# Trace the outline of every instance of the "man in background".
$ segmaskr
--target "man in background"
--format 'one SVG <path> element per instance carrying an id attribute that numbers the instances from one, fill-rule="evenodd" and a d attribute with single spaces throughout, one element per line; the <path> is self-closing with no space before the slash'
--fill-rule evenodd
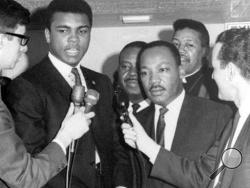
<path id="1" fill-rule="evenodd" d="M 66 113 L 71 100 L 71 95 L 72 87 L 76 84 L 82 84 L 85 88 L 85 90 L 92 89 L 96 90 L 100 95 L 99 102 L 91 109 L 96 113 L 90 126 L 90 130 L 77 142 L 75 150 L 71 176 L 71 187 L 108 188 L 113 186 L 114 149 L 113 130 L 113 116 L 112 103 L 113 95 L 111 83 L 107 76 L 98 73 L 81 66 L 80 61 L 84 56 L 89 46 L 92 23 L 92 10 L 88 3 L 82 0 L 76 0 L 72 1 L 64 0 L 54 0 L 47 6 L 47 21 L 45 31 L 45 37 L 49 47 L 49 53 L 42 61 L 11 82 L 8 92 L 8 103 L 14 116 L 16 124 L 16 130 L 24 142 L 28 151 L 35 154 L 42 150 L 58 132 L 62 120 Z M 45 187 L 62 188 L 66 186 L 66 170 L 64 170 L 51 180 Z"/>
<path id="2" fill-rule="evenodd" d="M 212 71 L 209 67 L 208 55 L 210 50 L 209 38 L 209 34 L 204 24 L 198 21 L 189 19 L 178 19 L 173 23 L 174 33 L 172 38 L 172 42 L 177 48 L 180 54 L 181 58 L 181 65 L 184 69 L 185 73 L 183 80 L 183 84 L 186 92 L 193 96 L 197 96 L 206 98 L 214 100 L 218 100 L 217 95 L 218 90 L 216 85 L 214 81 L 211 77 Z"/>
<path id="3" fill-rule="evenodd" d="M 147 99 L 139 81 L 137 66 L 138 56 L 140 51 L 146 44 L 145 42 L 141 41 L 134 41 L 124 46 L 119 55 L 119 63 L 117 71 L 118 73 L 118 85 L 117 85 L 115 90 L 117 90 L 119 96 L 119 89 L 123 89 L 127 95 L 129 100 L 129 108 L 134 108 L 136 113 L 148 107 L 150 103 L 151 102 Z"/>
<path id="4" fill-rule="evenodd" d="M 44 149 L 33 157 L 27 153 L 22 141 L 16 134 L 13 120 L 10 113 L 0 97 L 0 178 L 1 176 L 0 185 L 1 188 L 14 187 L 29 187 L 38 188 L 42 186 L 50 179 L 62 170 L 66 165 L 66 147 L 75 139 L 77 139 L 87 132 L 91 117 L 93 117 L 93 112 L 85 115 L 81 110 L 76 114 L 72 116 L 74 108 L 72 104 L 65 118 L 61 121 L 60 125 L 62 125 L 57 133 Z M 28 37 L 24 35 L 26 31 L 26 25 L 29 21 L 29 11 L 13 0 L 2 0 L 0 3 L 0 57 L 1 61 L 0 66 L 0 72 L 4 69 L 12 69 L 27 50 Z"/>

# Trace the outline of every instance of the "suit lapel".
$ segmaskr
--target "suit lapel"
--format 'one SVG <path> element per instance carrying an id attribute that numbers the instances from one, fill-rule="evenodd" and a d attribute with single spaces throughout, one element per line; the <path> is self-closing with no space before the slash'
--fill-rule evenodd
<path id="1" fill-rule="evenodd" d="M 45 73 L 43 73 L 47 76 L 45 77 L 47 84 L 48 90 L 52 91 L 56 93 L 59 93 L 62 97 L 66 99 L 66 101 L 70 101 L 71 90 L 72 90 L 68 83 L 66 81 L 63 77 L 53 65 L 49 59 L 50 58 L 46 57 L 43 62 L 43 68 L 41 68 L 41 71 L 45 71 Z"/>
<path id="2" fill-rule="evenodd" d="M 151 138 L 155 139 L 154 122 L 154 120 L 155 108 L 153 103 L 151 103 L 150 106 L 141 111 L 136 114 L 136 117 L 141 124 L 144 128 L 147 133 Z"/>
<path id="3" fill-rule="evenodd" d="M 242 157 L 244 157 L 244 147 L 247 139 L 246 139 L 249 134 L 250 130 L 250 125 L 249 127 L 250 121 L 250 117 L 249 115 L 236 141 L 234 148 L 238 149 L 242 154 Z M 222 188 L 227 188 L 231 186 L 231 183 L 233 183 L 233 177 L 235 173 L 237 170 L 237 168 L 235 169 L 225 169 L 224 178 L 223 176 L 222 184 Z M 240 167 L 240 166 L 238 167 L 239 169 Z M 244 160 L 243 158 L 242 160 Z"/>
<path id="4" fill-rule="evenodd" d="M 183 140 L 183 138 L 186 134 L 187 133 L 187 129 L 189 129 L 189 126 L 193 124 L 191 123 L 192 119 L 192 118 L 189 117 L 192 115 L 192 110 L 194 110 L 190 108 L 191 104 L 189 106 L 190 100 L 189 98 L 186 94 L 180 111 L 180 112 L 175 133 L 171 149 L 171 151 L 176 152 L 178 152 L 179 149 L 177 148 L 180 148 L 180 144 L 179 142 Z"/>

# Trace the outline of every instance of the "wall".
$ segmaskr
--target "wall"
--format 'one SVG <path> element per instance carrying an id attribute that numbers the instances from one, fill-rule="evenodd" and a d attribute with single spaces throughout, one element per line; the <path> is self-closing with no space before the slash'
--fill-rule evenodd
<path id="1" fill-rule="evenodd" d="M 81 63 L 85 66 L 99 72 L 106 73 L 112 80 L 112 75 L 117 67 L 118 58 L 118 54 L 122 47 L 128 43 L 135 40 L 140 40 L 148 42 L 155 40 L 171 40 L 172 30 L 171 26 L 161 26 L 144 26 L 116 27 L 94 28 L 92 29 L 91 40 L 89 48 Z M 44 40 L 43 31 L 36 30 L 34 31 L 30 31 L 30 33 L 32 40 L 29 46 L 29 50 L 28 55 L 30 60 L 30 64 L 33 65 L 37 62 L 40 61 L 43 56 L 47 54 L 47 48 L 46 44 Z M 210 34 L 211 40 L 211 45 L 213 44 L 217 36 L 220 32 L 224 30 L 224 24 L 206 24 L 207 27 Z"/>

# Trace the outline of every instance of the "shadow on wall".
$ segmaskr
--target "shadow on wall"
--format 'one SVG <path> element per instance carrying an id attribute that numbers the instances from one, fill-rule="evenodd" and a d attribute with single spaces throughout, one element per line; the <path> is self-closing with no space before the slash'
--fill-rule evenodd
<path id="1" fill-rule="evenodd" d="M 30 42 L 28 44 L 28 49 L 27 54 L 29 59 L 30 67 L 34 65 L 39 62 L 43 57 L 47 55 L 48 51 L 48 47 L 45 39 L 44 32 L 46 8 L 38 8 L 32 13 L 31 18 L 31 22 L 29 26 L 28 25 L 28 30 L 27 32 L 28 34 L 31 38 Z"/>
<path id="2" fill-rule="evenodd" d="M 173 30 L 171 29 L 165 29 L 160 31 L 159 30 L 158 36 L 160 41 L 161 40 L 171 42 L 172 40 Z"/>
<path id="3" fill-rule="evenodd" d="M 102 73 L 106 75 L 111 79 L 111 80 L 113 84 L 114 78 L 114 74 L 117 69 L 119 60 L 119 54 L 117 53 L 118 54 L 113 54 L 108 57 L 104 62 L 102 68 Z"/>

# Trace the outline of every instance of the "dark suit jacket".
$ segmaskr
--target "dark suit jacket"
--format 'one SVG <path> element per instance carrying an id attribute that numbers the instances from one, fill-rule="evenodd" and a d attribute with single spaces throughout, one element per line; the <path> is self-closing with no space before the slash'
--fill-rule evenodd
<path id="1" fill-rule="evenodd" d="M 10 113 L 0 98 L 0 176 L 1 178 L 0 183 L 0 187 L 3 188 L 7 187 L 6 183 L 11 187 L 23 188 L 27 187 L 34 188 L 39 188 L 45 184 L 51 178 L 62 170 L 66 165 L 66 159 L 65 155 L 59 145 L 55 143 L 51 143 L 40 153 L 33 158 L 27 152 L 23 144 L 21 139 L 17 136 L 15 132 L 14 123 Z"/>
<path id="2" fill-rule="evenodd" d="M 206 152 L 213 144 L 215 139 L 219 137 L 222 131 L 230 119 L 232 114 L 230 109 L 226 106 L 222 105 L 206 99 L 201 98 L 193 97 L 186 95 L 183 102 L 179 116 L 178 120 L 175 134 L 171 149 L 171 151 L 183 157 L 186 157 L 190 159 L 197 159 L 201 154 Z M 151 138 L 154 138 L 154 105 L 152 105 L 140 113 L 137 114 L 137 118 Z M 152 177 L 147 178 L 147 188 L 166 188 L 175 187 L 165 182 Z M 146 158 L 146 165 L 147 173 L 149 176 L 152 166 Z M 167 129 L 167 123 L 166 126 Z"/>
<path id="3" fill-rule="evenodd" d="M 16 122 L 16 130 L 23 140 L 29 152 L 36 153 L 46 146 L 55 136 L 59 129 L 70 104 L 71 88 L 68 84 L 52 64 L 47 56 L 38 64 L 14 80 L 10 85 L 7 98 L 8 104 Z M 72 183 L 73 187 L 85 187 L 94 188 L 95 184 L 95 148 L 97 149 L 100 157 L 104 177 L 105 187 L 111 187 L 112 183 L 113 159 L 113 128 L 112 124 L 113 120 L 112 101 L 113 92 L 111 83 L 108 77 L 83 67 L 81 67 L 88 88 L 94 89 L 100 93 L 100 98 L 98 102 L 93 108 L 95 115 L 90 126 L 90 130 L 79 140 L 75 154 L 72 173 Z M 47 187 L 63 188 L 65 185 L 65 178 L 66 169 L 48 183 Z"/>
<path id="4" fill-rule="evenodd" d="M 197 96 L 211 99 L 216 100 L 218 100 L 217 96 L 218 90 L 217 86 L 215 82 L 212 78 L 212 70 L 206 66 L 203 66 L 199 71 L 192 75 L 186 78 L 187 83 L 184 83 L 184 87 L 187 93 L 192 96 Z"/>
<path id="5" fill-rule="evenodd" d="M 181 187 L 194 188 L 207 187 L 208 183 L 211 188 L 214 181 L 210 181 L 209 177 L 218 165 L 219 162 L 226 143 L 230 135 L 233 127 L 229 124 L 223 133 L 220 139 L 216 141 L 206 154 L 205 154 L 197 161 L 192 161 L 176 156 L 175 154 L 162 149 L 161 150 L 158 155 L 151 173 L 152 176 L 159 178 L 166 181 L 171 182 Z M 225 169 L 224 179 L 222 179 L 221 188 L 250 188 L 250 177 L 249 179 L 250 170 L 250 117 L 248 117 L 238 138 L 236 142 L 235 146 L 242 154 L 242 161 L 241 165 L 237 168 L 233 169 Z"/>

